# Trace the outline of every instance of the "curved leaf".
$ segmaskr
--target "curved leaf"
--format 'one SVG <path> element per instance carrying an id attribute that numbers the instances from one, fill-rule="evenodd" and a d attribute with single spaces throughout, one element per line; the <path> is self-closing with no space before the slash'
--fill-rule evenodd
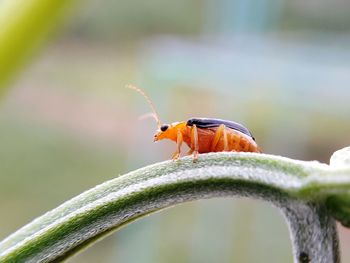
<path id="1" fill-rule="evenodd" d="M 0 3 L 0 74 L 0 96 L 5 89 L 9 81 L 17 70 L 19 70 L 26 61 L 32 54 L 32 53 L 43 41 L 66 12 L 74 1 L 70 0 L 61 0 L 57 1 L 45 0 L 28 0 L 24 1 L 2 0 Z"/>
<path id="2" fill-rule="evenodd" d="M 89 244 L 130 222 L 142 216 L 176 204 L 205 198 L 235 196 L 243 196 L 257 198 L 271 202 L 279 208 L 285 216 L 291 231 L 295 262 L 338 262 L 339 257 L 334 219 L 328 214 L 327 199 L 336 197 L 341 199 L 348 198 L 348 190 L 350 186 L 350 169 L 344 167 L 340 169 L 316 162 L 305 162 L 271 155 L 248 153 L 211 153 L 200 155 L 198 162 L 193 163 L 191 157 L 185 157 L 176 162 L 168 161 L 148 166 L 108 181 L 74 198 L 33 221 L 4 240 L 0 244 L 0 261 L 50 262 L 68 257 Z"/>

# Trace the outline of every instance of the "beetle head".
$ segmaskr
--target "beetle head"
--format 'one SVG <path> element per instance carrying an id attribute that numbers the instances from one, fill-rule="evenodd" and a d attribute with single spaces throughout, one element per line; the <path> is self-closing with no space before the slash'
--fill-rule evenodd
<path id="1" fill-rule="evenodd" d="M 165 139 L 169 139 L 175 141 L 177 140 L 177 135 L 178 129 L 181 133 L 184 126 L 184 123 L 182 122 L 173 122 L 175 123 L 168 124 L 164 124 L 160 126 L 157 130 L 155 135 L 154 136 L 154 142 Z"/>
<path id="2" fill-rule="evenodd" d="M 161 140 L 162 140 L 169 137 L 169 134 L 172 128 L 171 129 L 171 125 L 167 124 L 162 124 L 157 130 L 154 136 L 154 142 Z"/>

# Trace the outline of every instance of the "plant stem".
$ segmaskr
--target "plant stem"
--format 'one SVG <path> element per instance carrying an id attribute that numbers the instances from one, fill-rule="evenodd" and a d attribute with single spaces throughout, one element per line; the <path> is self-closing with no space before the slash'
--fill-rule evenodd
<path id="1" fill-rule="evenodd" d="M 198 162 L 194 163 L 190 157 L 183 158 L 176 162 L 170 161 L 156 164 L 134 171 L 102 184 L 74 198 L 35 220 L 16 232 L 0 243 L 0 262 L 50 262 L 67 258 L 88 245 L 140 217 L 180 203 L 207 198 L 241 196 L 254 198 L 268 201 L 277 206 L 284 215 L 289 225 L 291 232 L 294 258 L 294 262 L 333 263 L 339 262 L 338 241 L 334 221 L 328 213 L 324 202 L 327 191 L 320 191 L 320 185 L 316 184 L 318 191 L 317 199 L 310 190 L 315 181 L 329 171 L 329 166 L 314 162 L 303 162 L 270 155 L 246 153 L 214 153 L 201 155 Z M 330 186 L 325 184 L 325 188 L 329 190 Z M 315 199 L 310 201 L 310 196 Z"/>
<path id="2" fill-rule="evenodd" d="M 307 263 L 311 262 L 320 263 L 327 263 L 329 262 L 336 263 L 340 262 L 338 238 L 335 221 L 329 214 L 325 206 L 317 203 L 306 203 L 299 200 L 294 200 L 288 199 L 280 208 L 288 223 L 291 235 L 293 246 L 293 250 L 294 262 Z"/>

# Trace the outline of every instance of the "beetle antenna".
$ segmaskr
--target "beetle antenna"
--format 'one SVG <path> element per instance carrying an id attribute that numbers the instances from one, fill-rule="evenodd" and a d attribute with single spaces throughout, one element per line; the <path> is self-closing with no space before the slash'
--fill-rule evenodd
<path id="1" fill-rule="evenodd" d="M 144 119 L 152 118 L 157 121 L 157 119 L 153 112 L 151 112 L 143 114 L 138 117 L 139 120 L 146 120 Z"/>
<path id="2" fill-rule="evenodd" d="M 153 103 L 149 97 L 144 91 L 137 87 L 129 84 L 126 87 L 134 90 L 141 94 L 147 101 L 152 110 L 153 114 L 150 116 L 154 117 L 157 123 L 158 129 L 161 125 L 161 122 L 159 118 L 159 116 L 157 112 Z"/>

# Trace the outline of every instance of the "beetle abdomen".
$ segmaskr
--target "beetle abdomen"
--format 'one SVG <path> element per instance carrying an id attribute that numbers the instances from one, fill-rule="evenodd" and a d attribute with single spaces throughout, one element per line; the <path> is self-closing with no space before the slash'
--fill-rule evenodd
<path id="1" fill-rule="evenodd" d="M 231 128 L 226 127 L 227 141 L 228 151 L 247 152 L 261 152 L 261 151 L 257 144 L 253 139 L 253 138 L 241 132 Z M 198 144 L 199 148 L 198 151 L 199 153 L 218 152 L 224 151 L 224 139 L 222 136 L 219 140 L 217 144 L 213 148 L 213 141 L 218 127 L 214 127 L 210 128 L 197 128 L 198 134 Z M 183 138 L 187 145 L 193 150 L 193 145 L 191 145 L 191 141 L 190 136 L 191 127 L 188 126 L 186 134 Z"/>

